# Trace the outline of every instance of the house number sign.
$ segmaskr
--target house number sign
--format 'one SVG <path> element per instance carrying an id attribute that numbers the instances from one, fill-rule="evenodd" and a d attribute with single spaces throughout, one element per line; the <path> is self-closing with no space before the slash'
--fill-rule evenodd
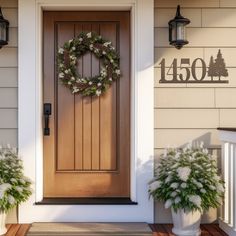
<path id="1" fill-rule="evenodd" d="M 174 58 L 171 65 L 166 65 L 166 60 L 163 58 L 160 63 L 161 69 L 161 78 L 159 83 L 229 83 L 229 81 L 221 78 L 224 77 L 228 77 L 228 71 L 222 55 L 219 49 L 216 60 L 211 55 L 208 68 L 205 61 L 201 58 L 197 58 L 192 61 L 188 58 L 182 58 L 180 59 Z"/>

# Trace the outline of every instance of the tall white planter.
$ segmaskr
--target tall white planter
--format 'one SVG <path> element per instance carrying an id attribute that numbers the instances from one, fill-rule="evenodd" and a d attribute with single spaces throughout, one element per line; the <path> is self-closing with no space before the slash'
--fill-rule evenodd
<path id="1" fill-rule="evenodd" d="M 7 231 L 6 224 L 6 213 L 1 211 L 0 212 L 0 235 L 4 235 Z"/>
<path id="2" fill-rule="evenodd" d="M 200 227 L 201 213 L 198 211 L 191 212 L 193 211 L 188 212 L 184 212 L 184 210 L 182 209 L 180 209 L 175 213 L 173 209 L 171 209 L 172 213 L 172 217 L 174 226 L 172 230 L 173 233 L 178 236 L 199 236 L 201 233 Z"/>

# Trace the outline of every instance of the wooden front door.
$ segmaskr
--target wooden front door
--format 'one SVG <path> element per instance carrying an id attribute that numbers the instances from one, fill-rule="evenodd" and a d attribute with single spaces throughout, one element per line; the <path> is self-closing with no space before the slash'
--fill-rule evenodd
<path id="1" fill-rule="evenodd" d="M 110 197 L 130 197 L 130 191 L 130 16 L 129 12 L 83 12 L 59 12 L 45 11 L 43 27 L 44 52 L 43 83 L 44 91 L 43 97 L 44 103 L 52 103 L 52 113 L 49 120 L 50 136 L 44 136 L 44 197 Z M 111 41 L 120 55 L 121 79 L 113 84 L 111 88 L 101 97 L 89 97 L 83 98 L 79 95 L 74 95 L 58 81 L 56 58 L 58 48 L 81 32 L 89 32 L 91 31 L 97 32 L 105 39 Z M 84 76 L 91 76 L 99 74 L 100 62 L 91 54 L 87 52 L 78 62 L 78 70 Z"/>

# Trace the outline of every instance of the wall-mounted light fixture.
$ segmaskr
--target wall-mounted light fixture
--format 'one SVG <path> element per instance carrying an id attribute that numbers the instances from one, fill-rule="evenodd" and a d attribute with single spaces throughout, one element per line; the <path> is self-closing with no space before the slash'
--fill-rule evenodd
<path id="1" fill-rule="evenodd" d="M 186 35 L 185 28 L 190 22 L 190 20 L 186 18 L 183 17 L 180 13 L 180 4 L 179 6 L 178 4 L 175 18 L 169 21 L 169 43 L 174 46 L 178 49 L 180 49 L 185 45 L 189 43 L 186 39 Z"/>
<path id="2" fill-rule="evenodd" d="M 5 19 L 4 19 L 1 8 L 0 6 L 0 48 L 1 48 L 6 45 L 8 44 L 9 36 L 9 21 Z"/>

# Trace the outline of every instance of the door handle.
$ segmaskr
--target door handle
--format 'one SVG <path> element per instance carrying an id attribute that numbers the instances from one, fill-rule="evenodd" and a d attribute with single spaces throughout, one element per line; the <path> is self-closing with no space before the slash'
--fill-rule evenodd
<path id="1" fill-rule="evenodd" d="M 51 114 L 52 113 L 51 108 L 51 104 L 49 103 L 44 103 L 44 123 L 45 121 L 44 130 L 44 134 L 45 136 L 49 136 L 50 134 L 49 121 L 49 117 Z"/>

